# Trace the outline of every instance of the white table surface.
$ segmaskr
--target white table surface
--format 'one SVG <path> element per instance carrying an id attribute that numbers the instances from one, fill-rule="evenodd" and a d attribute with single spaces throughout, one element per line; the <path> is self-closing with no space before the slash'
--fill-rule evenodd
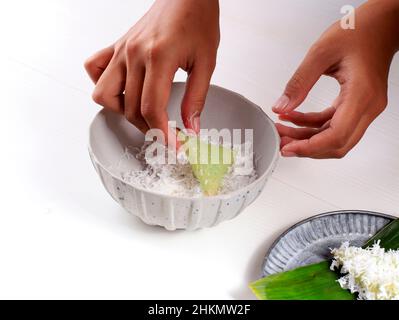
<path id="1" fill-rule="evenodd" d="M 90 162 L 87 152 L 87 132 L 89 123 L 99 109 L 90 99 L 92 86 L 82 67 L 84 59 L 95 51 L 111 43 L 131 26 L 150 7 L 151 0 L 56 0 L 39 0 L 33 1 L 9 0 L 3 2 L 0 14 L 0 81 L 1 103 L 0 130 L 1 155 L 0 248 L 0 298 L 118 298 L 153 299 L 254 298 L 246 285 L 258 277 L 265 252 L 275 238 L 285 229 L 301 219 L 327 211 L 342 209 L 365 209 L 399 215 L 399 60 L 394 61 L 390 77 L 389 107 L 373 124 L 359 145 L 344 160 L 283 159 L 258 200 L 237 218 L 213 228 L 194 232 L 170 232 L 147 226 L 121 209 L 104 190 Z M 222 39 L 216 71 L 212 82 L 241 93 L 264 108 L 265 112 L 274 118 L 270 108 L 310 45 L 326 27 L 339 18 L 341 6 L 349 3 L 358 4 L 362 1 L 338 0 L 221 0 Z M 302 110 L 318 110 L 330 104 L 339 88 L 332 79 L 322 79 L 303 105 Z M 185 79 L 181 72 L 176 79 Z"/>

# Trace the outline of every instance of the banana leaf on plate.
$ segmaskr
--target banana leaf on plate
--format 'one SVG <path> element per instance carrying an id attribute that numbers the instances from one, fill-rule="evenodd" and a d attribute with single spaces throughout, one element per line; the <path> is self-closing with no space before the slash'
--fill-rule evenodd
<path id="1" fill-rule="evenodd" d="M 250 286 L 256 297 L 262 300 L 353 300 L 357 297 L 346 290 L 342 289 L 337 281 L 339 277 L 337 272 L 330 270 L 330 261 L 324 261 L 322 262 L 267 276 L 250 284 Z M 399 219 L 396 219 L 384 227 L 365 243 L 364 248 L 368 247 L 379 241 L 382 248 L 395 250 L 399 248 Z"/>

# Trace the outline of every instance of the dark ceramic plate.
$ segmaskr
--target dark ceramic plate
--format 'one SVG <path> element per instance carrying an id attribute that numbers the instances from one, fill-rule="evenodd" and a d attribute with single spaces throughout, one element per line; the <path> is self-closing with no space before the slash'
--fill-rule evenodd
<path id="1" fill-rule="evenodd" d="M 388 215 L 374 212 L 350 210 L 351 211 L 337 211 L 318 215 L 302 221 L 296 224 L 283 233 L 272 245 L 267 254 L 263 265 L 262 272 L 263 276 L 288 270 L 329 259 L 331 258 L 330 249 L 338 247 L 345 241 L 349 241 L 351 245 L 361 246 L 380 229 L 388 223 L 392 221 L 395 217 Z"/>

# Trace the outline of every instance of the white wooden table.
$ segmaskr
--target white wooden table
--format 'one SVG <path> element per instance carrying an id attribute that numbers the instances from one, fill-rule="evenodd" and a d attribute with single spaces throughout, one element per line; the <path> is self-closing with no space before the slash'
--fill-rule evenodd
<path id="1" fill-rule="evenodd" d="M 390 78 L 389 107 L 370 128 L 361 143 L 343 160 L 282 159 L 260 198 L 239 217 L 212 229 L 195 232 L 169 232 L 145 225 L 119 208 L 104 190 L 91 164 L 86 150 L 88 124 L 99 109 L 90 99 L 92 86 L 82 67 L 84 59 L 98 49 L 111 43 L 131 26 L 150 6 L 152 0 L 56 0 L 9 0 L 4 2 L 0 13 L 1 65 L 0 80 L 1 104 L 0 127 L 1 163 L 0 242 L 0 298 L 167 298 L 174 299 L 253 298 L 246 284 L 258 277 L 265 252 L 275 237 L 292 224 L 304 218 L 327 211 L 341 209 L 366 209 L 399 215 L 399 60 L 394 61 Z M 310 45 L 326 27 L 339 18 L 341 5 L 351 3 L 357 5 L 362 1 L 338 0 L 221 0 L 222 41 L 213 82 L 241 93 L 264 108 L 265 112 L 274 117 L 270 108 Z M 317 110 L 330 104 L 338 90 L 336 83 L 330 79 L 322 79 L 303 106 L 303 110 Z M 178 74 L 177 79 L 184 79 L 184 74 Z"/>

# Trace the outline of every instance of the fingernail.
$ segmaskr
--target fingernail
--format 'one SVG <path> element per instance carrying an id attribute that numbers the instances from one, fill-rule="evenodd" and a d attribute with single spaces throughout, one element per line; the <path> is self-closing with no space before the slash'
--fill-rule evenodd
<path id="1" fill-rule="evenodd" d="M 192 123 L 192 127 L 195 132 L 196 133 L 198 134 L 200 130 L 200 118 L 199 116 L 195 116 L 194 118 L 193 116 Z"/>
<path id="2" fill-rule="evenodd" d="M 286 145 L 282 148 L 281 153 L 284 157 L 294 157 L 298 155 L 293 151 L 289 149 L 292 149 L 292 146 L 295 145 L 295 142 L 292 142 Z"/>
<path id="3" fill-rule="evenodd" d="M 295 157 L 298 155 L 294 152 L 281 150 L 283 151 L 281 151 L 282 155 L 282 156 L 287 157 Z"/>
<path id="4" fill-rule="evenodd" d="M 283 112 L 288 105 L 289 103 L 289 97 L 285 95 L 282 95 L 274 104 L 272 108 L 273 110 L 274 111 L 279 113 Z"/>

